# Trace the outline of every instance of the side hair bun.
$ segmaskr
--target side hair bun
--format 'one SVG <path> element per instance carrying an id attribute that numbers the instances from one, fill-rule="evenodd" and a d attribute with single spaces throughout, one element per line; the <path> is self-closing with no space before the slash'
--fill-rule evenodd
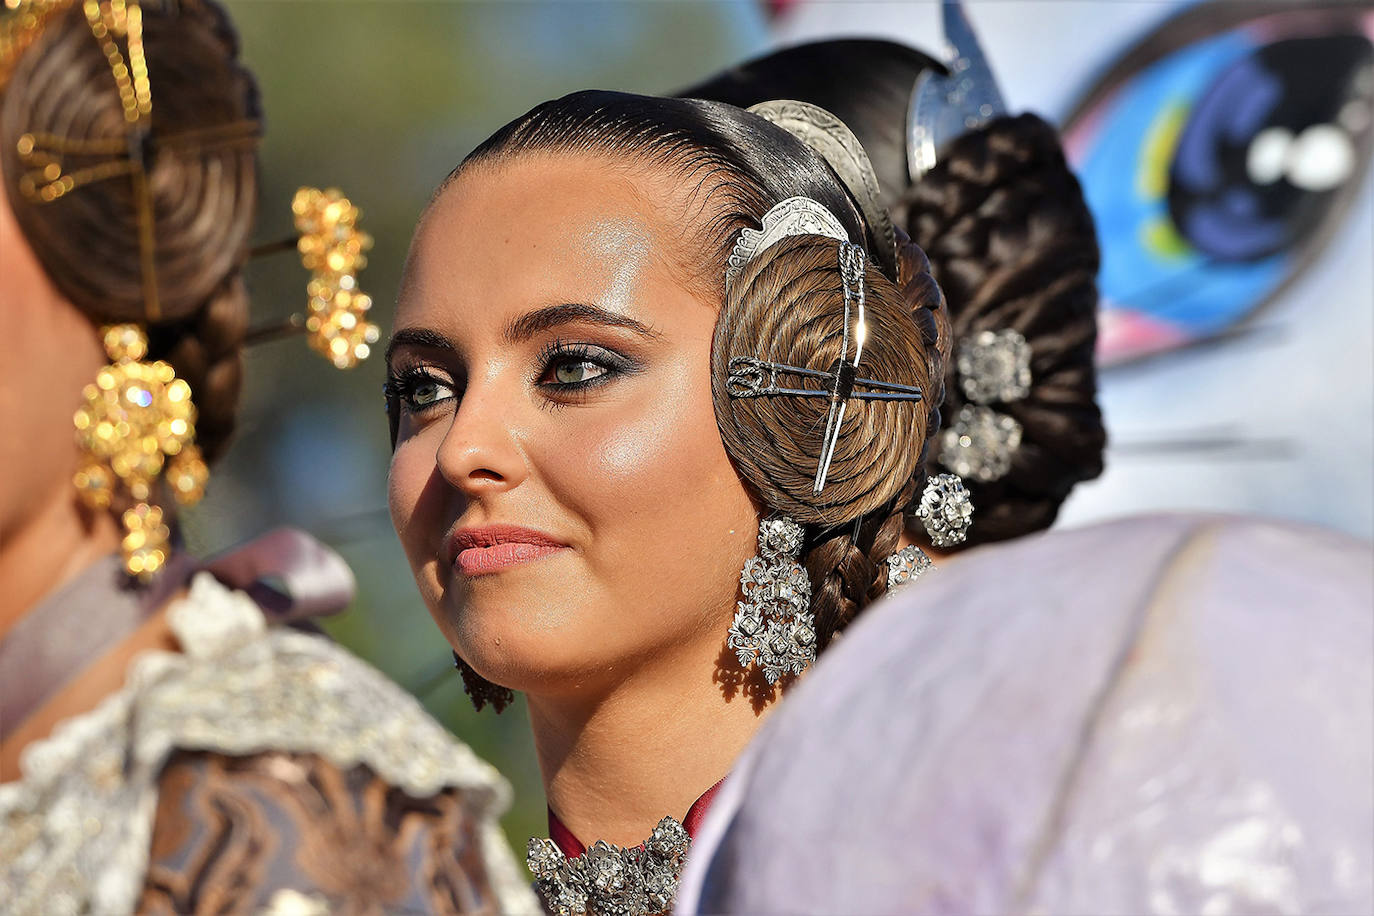
<path id="1" fill-rule="evenodd" d="M 738 398 L 726 387 L 732 358 L 751 357 L 824 372 L 832 371 L 842 356 L 844 298 L 839 266 L 839 242 L 810 235 L 785 239 L 748 263 L 730 288 L 716 326 L 712 352 L 712 386 L 715 411 L 726 451 L 764 504 L 805 524 L 831 528 L 889 505 L 916 472 L 929 429 L 929 400 L 932 383 L 938 391 L 941 382 L 925 352 L 927 336 L 938 337 L 928 314 L 932 294 L 938 309 L 938 288 L 915 277 L 909 285 L 924 300 L 910 303 L 902 291 L 870 264 L 865 271 L 868 333 L 860 366 L 861 375 L 922 390 L 923 401 L 849 401 L 825 487 L 819 495 L 812 488 L 822 448 L 828 405 L 826 398 L 780 397 Z"/>

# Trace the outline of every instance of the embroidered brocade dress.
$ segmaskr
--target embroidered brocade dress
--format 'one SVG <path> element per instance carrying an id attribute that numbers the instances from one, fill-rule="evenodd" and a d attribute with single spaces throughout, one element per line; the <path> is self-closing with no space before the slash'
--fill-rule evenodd
<path id="1" fill-rule="evenodd" d="M 0 895 L 6 913 L 397 912 L 438 913 L 524 913 L 539 909 L 496 823 L 510 792 L 500 775 L 429 717 L 416 700 L 377 671 L 323 637 L 269 624 L 256 601 L 201 571 L 191 581 L 188 595 L 168 606 L 167 621 L 183 652 L 147 651 L 132 660 L 123 687 L 90 712 L 61 721 L 48 738 L 30 743 L 21 756 L 21 780 L 0 786 Z"/>

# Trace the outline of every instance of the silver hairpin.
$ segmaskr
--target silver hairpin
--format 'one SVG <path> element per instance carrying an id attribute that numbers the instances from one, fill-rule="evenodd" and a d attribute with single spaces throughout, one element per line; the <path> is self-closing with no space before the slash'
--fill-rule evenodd
<path id="1" fill-rule="evenodd" d="M 888 568 L 887 577 L 886 592 L 891 594 L 917 579 L 926 572 L 935 567 L 927 554 L 914 544 L 901 549 L 887 558 L 885 562 Z"/>
<path id="2" fill-rule="evenodd" d="M 745 265 L 761 252 L 788 237 L 802 235 L 817 235 L 848 242 L 848 234 L 837 218 L 823 205 L 812 199 L 798 196 L 789 198 L 772 207 L 762 218 L 760 229 L 743 228 L 726 263 L 726 285 L 728 289 Z"/>
<path id="3" fill-rule="evenodd" d="M 865 307 L 864 271 L 866 260 L 862 247 L 845 242 L 839 246 L 839 263 L 843 292 L 843 320 L 841 354 L 831 393 L 821 456 L 813 486 L 814 494 L 819 495 L 824 487 L 842 424 L 867 335 Z M 850 304 L 853 299 L 857 302 L 857 319 L 855 331 L 855 353 L 852 363 L 845 364 L 850 338 Z"/>
<path id="4" fill-rule="evenodd" d="M 1028 397 L 1031 384 L 1031 348 L 1025 337 L 1015 330 L 1003 329 L 998 331 L 984 330 L 972 335 L 960 344 L 955 360 L 961 391 L 971 403 L 963 406 L 948 429 L 941 433 L 939 462 L 962 477 L 987 484 L 1010 473 L 1014 454 L 1022 442 L 1023 428 L 1015 418 L 999 412 L 987 405 L 1012 403 Z"/>
<path id="5" fill-rule="evenodd" d="M 937 159 L 955 139 L 1005 113 L 1006 106 L 986 58 L 959 0 L 943 0 L 942 15 L 946 45 L 944 62 L 949 72 L 947 76 L 928 70 L 922 73 L 914 84 L 908 115 L 908 165 L 911 182 L 916 182 L 935 166 Z"/>
<path id="6" fill-rule="evenodd" d="M 747 398 L 778 396 L 829 398 L 838 373 L 811 369 L 750 357 L 732 357 L 728 364 L 727 391 L 732 397 Z M 922 400 L 923 396 L 919 387 L 884 382 L 855 376 L 850 399 L 871 401 Z M 803 388 L 783 387 L 779 380 L 781 375 L 791 375 L 823 382 L 827 388 Z"/>

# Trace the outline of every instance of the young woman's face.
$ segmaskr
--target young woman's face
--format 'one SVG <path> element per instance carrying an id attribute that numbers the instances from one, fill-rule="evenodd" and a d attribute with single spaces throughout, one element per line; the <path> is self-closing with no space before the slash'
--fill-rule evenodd
<path id="1" fill-rule="evenodd" d="M 388 366 L 399 409 L 399 430 L 388 483 L 391 514 L 425 601 L 450 643 L 479 673 L 505 686 L 545 694 L 608 686 L 652 666 L 718 654 L 733 611 L 740 568 L 754 550 L 757 515 L 723 448 L 713 413 L 710 386 L 710 348 L 718 304 L 691 284 L 680 221 L 689 213 L 687 194 L 666 176 L 624 170 L 596 156 L 540 154 L 471 167 L 447 187 L 421 220 L 403 279 Z"/>

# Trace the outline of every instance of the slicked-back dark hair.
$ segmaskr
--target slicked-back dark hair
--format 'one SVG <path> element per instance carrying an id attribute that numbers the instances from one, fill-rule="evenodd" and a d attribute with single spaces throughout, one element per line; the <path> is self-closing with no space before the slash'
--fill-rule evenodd
<path id="1" fill-rule="evenodd" d="M 448 180 L 472 164 L 535 152 L 576 153 L 608 153 L 675 170 L 703 196 L 694 203 L 715 213 L 702 229 L 713 255 L 709 268 L 718 285 L 723 283 L 725 262 L 740 227 L 755 227 L 771 205 L 793 196 L 806 196 L 826 206 L 842 223 L 852 239 L 863 240 L 870 252 L 873 235 L 846 189 L 826 163 L 806 145 L 773 123 L 727 104 L 695 99 L 661 98 L 600 90 L 585 90 L 543 103 L 505 126 L 467 156 Z"/>

